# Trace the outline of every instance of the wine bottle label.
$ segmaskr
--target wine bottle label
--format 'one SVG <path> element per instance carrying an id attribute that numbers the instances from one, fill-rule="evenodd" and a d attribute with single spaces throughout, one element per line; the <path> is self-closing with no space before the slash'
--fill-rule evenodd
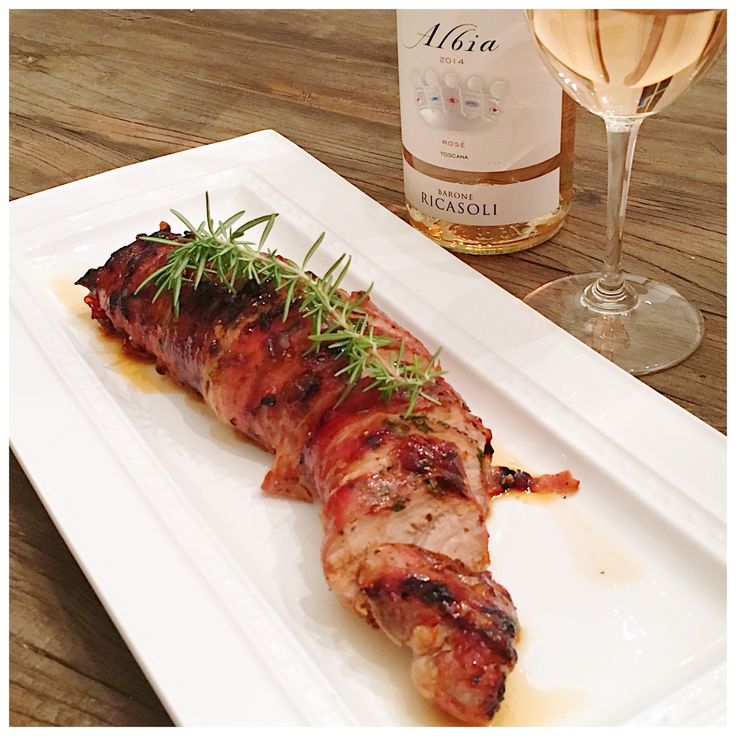
<path id="1" fill-rule="evenodd" d="M 416 208 L 441 220 L 459 224 L 471 224 L 481 226 L 507 225 L 524 222 L 529 222 L 553 212 L 559 204 L 559 168 L 535 178 L 511 184 L 478 184 L 468 185 L 446 182 L 422 173 L 412 166 L 404 159 L 404 183 L 406 199 Z"/>
<path id="2" fill-rule="evenodd" d="M 404 147 L 406 197 L 416 208 L 438 218 L 463 224 L 496 225 L 524 222 L 554 211 L 559 204 L 559 169 L 555 175 L 561 146 L 562 91 L 540 59 L 521 10 L 485 11 L 470 10 L 442 11 L 397 11 L 397 25 L 402 139 Z"/>

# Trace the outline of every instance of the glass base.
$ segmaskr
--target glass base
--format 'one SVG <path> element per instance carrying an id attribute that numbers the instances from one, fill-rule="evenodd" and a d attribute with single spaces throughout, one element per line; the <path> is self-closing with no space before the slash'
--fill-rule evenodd
<path id="1" fill-rule="evenodd" d="M 591 286 L 600 274 L 589 273 L 562 278 L 541 286 L 526 297 L 523 301 L 625 370 L 635 375 L 645 375 L 671 367 L 686 359 L 699 346 L 704 333 L 703 318 L 699 311 L 673 288 L 659 282 L 626 274 L 626 281 L 630 297 L 629 304 L 620 311 L 602 309 L 591 304 L 589 298 Z"/>

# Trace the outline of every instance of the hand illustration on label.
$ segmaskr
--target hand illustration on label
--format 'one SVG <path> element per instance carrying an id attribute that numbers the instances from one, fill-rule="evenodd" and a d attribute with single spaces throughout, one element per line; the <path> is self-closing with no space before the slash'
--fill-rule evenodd
<path id="1" fill-rule="evenodd" d="M 414 69 L 411 76 L 415 91 L 416 105 L 423 120 L 432 127 L 466 131 L 488 126 L 496 125 L 503 112 L 501 101 L 508 93 L 508 82 L 502 79 L 496 79 L 490 82 L 477 75 L 473 75 L 464 80 L 455 72 L 448 72 L 441 76 L 432 68 L 422 72 Z"/>

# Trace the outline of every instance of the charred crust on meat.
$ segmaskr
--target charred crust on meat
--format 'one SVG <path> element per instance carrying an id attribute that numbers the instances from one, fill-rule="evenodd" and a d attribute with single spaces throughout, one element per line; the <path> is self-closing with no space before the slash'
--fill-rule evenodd
<path id="1" fill-rule="evenodd" d="M 514 647 L 514 642 L 513 638 L 504 632 L 500 632 L 495 628 L 482 628 L 470 623 L 466 621 L 468 628 L 483 639 L 487 648 L 493 651 L 504 660 L 512 664 L 516 662 L 517 658 L 517 654 Z"/>
<path id="2" fill-rule="evenodd" d="M 141 262 L 146 255 L 145 252 L 141 251 L 130 258 L 125 265 L 123 271 L 124 280 L 123 283 L 125 287 L 128 287 L 132 278 Z"/>
<path id="3" fill-rule="evenodd" d="M 272 407 L 277 403 L 277 399 L 274 393 L 270 393 L 272 394 L 267 394 L 262 397 L 260 401 L 261 406 L 268 407 Z"/>
<path id="4" fill-rule="evenodd" d="M 220 314 L 220 321 L 225 329 L 230 327 L 240 318 L 244 311 L 244 307 L 246 300 L 241 292 L 235 294 L 229 295 Z"/>
<path id="5" fill-rule="evenodd" d="M 114 289 L 110 294 L 108 298 L 108 308 L 111 310 L 115 310 L 119 307 L 121 290 L 119 289 Z"/>
<path id="6" fill-rule="evenodd" d="M 131 320 L 131 312 L 129 306 L 129 301 L 131 294 L 128 288 L 122 286 L 122 288 L 111 291 L 108 301 L 108 308 L 111 310 L 115 310 L 119 309 L 123 317 L 127 320 Z"/>
<path id="7" fill-rule="evenodd" d="M 490 439 L 487 439 L 483 450 L 483 454 L 490 457 L 494 454 L 494 450 L 492 446 L 491 441 Z"/>
<path id="8" fill-rule="evenodd" d="M 130 306 L 130 302 L 133 296 L 127 288 L 120 291 L 120 311 L 123 316 L 126 320 L 130 320 L 132 316 Z"/>
<path id="9" fill-rule="evenodd" d="M 380 446 L 382 439 L 381 435 L 376 433 L 367 435 L 363 440 L 363 443 L 370 448 L 374 449 Z"/>
<path id="10" fill-rule="evenodd" d="M 258 325 L 263 332 L 268 331 L 274 321 L 283 315 L 283 302 L 280 302 L 273 306 L 260 312 L 258 319 Z"/>
<path id="11" fill-rule="evenodd" d="M 533 478 L 527 473 L 521 470 L 516 470 L 503 466 L 498 466 L 499 479 L 499 483 L 503 491 L 516 490 L 528 491 L 532 489 Z"/>
<path id="12" fill-rule="evenodd" d="M 85 287 L 91 290 L 95 288 L 97 285 L 98 276 L 101 269 L 97 268 L 91 268 L 81 277 L 75 282 L 75 285 L 80 285 Z"/>
<path id="13" fill-rule="evenodd" d="M 258 296 L 262 292 L 265 287 L 265 284 L 252 279 L 245 282 L 242 287 L 242 292 L 249 297 L 254 298 Z"/>
<path id="14" fill-rule="evenodd" d="M 187 313 L 192 315 L 196 314 L 199 321 L 210 310 L 219 303 L 218 299 L 223 293 L 222 287 L 212 281 L 202 280 L 196 290 L 189 287 L 186 291 L 186 300 L 185 309 Z M 241 301 L 241 308 L 244 306 Z"/>
<path id="15" fill-rule="evenodd" d="M 312 397 L 319 392 L 322 384 L 322 380 L 321 375 L 312 371 L 306 371 L 296 378 L 290 397 L 290 401 L 307 401 Z"/>
<path id="16" fill-rule="evenodd" d="M 375 449 L 379 447 L 383 442 L 386 436 L 386 431 L 380 431 L 373 432 L 366 434 L 363 440 L 363 444 L 371 449 Z"/>
<path id="17" fill-rule="evenodd" d="M 479 610 L 485 615 L 491 619 L 501 630 L 505 634 L 514 639 L 517 633 L 517 626 L 513 619 L 507 614 L 499 608 L 484 607 Z"/>
<path id="18" fill-rule="evenodd" d="M 492 719 L 499 709 L 505 694 L 505 680 L 501 680 L 494 697 L 489 700 L 486 711 L 486 715 L 488 716 L 489 720 Z"/>
<path id="19" fill-rule="evenodd" d="M 410 597 L 416 597 L 429 605 L 450 604 L 456 602 L 456 598 L 447 586 L 442 583 L 436 582 L 423 576 L 409 575 L 402 582 L 400 588 L 400 594 L 402 599 L 407 599 Z"/>

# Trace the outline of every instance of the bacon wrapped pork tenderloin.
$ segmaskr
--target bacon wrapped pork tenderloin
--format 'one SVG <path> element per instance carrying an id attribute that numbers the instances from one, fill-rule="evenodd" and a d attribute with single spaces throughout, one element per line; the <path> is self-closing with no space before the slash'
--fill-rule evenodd
<path id="1" fill-rule="evenodd" d="M 503 699 L 505 678 L 517 660 L 514 644 L 519 625 L 510 595 L 489 573 L 488 535 L 485 524 L 491 498 L 509 489 L 565 492 L 578 488 L 569 472 L 535 478 L 522 471 L 492 466 L 491 434 L 443 378 L 434 378 L 407 417 L 407 397 L 399 391 L 388 401 L 364 377 L 345 394 L 348 378 L 339 372 L 345 363 L 331 350 L 310 351 L 311 322 L 299 311 L 300 297 L 298 290 L 284 318 L 285 295 L 270 282 L 247 281 L 234 293 L 215 281 L 203 279 L 196 289 L 185 282 L 180 293 L 178 316 L 166 291 L 155 301 L 156 286 L 150 282 L 136 293 L 142 282 L 166 262 L 170 249 L 186 239 L 163 223 L 154 237 L 172 240 L 172 245 L 138 239 L 114 253 L 103 267 L 89 270 L 77 283 L 90 289 L 85 300 L 106 332 L 120 335 L 133 350 L 153 357 L 158 369 L 199 394 L 219 418 L 276 456 L 262 486 L 267 492 L 306 500 L 321 499 L 325 534 L 321 558 L 328 585 L 345 605 L 413 653 L 412 677 L 421 693 L 450 715 L 467 724 L 487 724 Z M 432 357 L 423 345 L 365 298 L 360 304 L 376 334 L 404 341 L 404 359 Z"/>

